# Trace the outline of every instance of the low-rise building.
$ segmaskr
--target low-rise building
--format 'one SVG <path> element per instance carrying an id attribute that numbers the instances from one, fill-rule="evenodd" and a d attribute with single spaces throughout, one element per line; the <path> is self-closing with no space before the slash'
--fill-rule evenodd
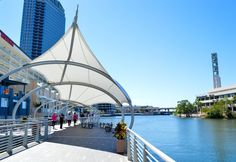
<path id="1" fill-rule="evenodd" d="M 210 90 L 207 94 L 203 95 L 201 95 L 197 96 L 197 99 L 201 102 L 203 107 L 208 107 L 213 105 L 216 101 L 225 99 L 232 100 L 233 100 L 234 96 L 236 96 L 236 84 L 234 85 L 233 85 L 225 87 L 216 88 L 212 90 Z M 234 112 L 236 109 L 234 105 L 234 107 Z"/>
<path id="2" fill-rule="evenodd" d="M 114 104 L 106 103 L 99 103 L 101 104 L 96 104 L 92 106 L 101 111 L 101 114 L 108 114 L 113 115 L 115 112 L 115 108 L 116 108 Z"/>

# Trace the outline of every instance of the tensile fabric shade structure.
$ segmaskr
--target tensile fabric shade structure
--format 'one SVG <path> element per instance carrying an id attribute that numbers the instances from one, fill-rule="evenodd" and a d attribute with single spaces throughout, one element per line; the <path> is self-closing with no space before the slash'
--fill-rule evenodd
<path id="1" fill-rule="evenodd" d="M 86 105 L 91 105 L 101 103 L 106 103 L 117 104 L 121 106 L 125 103 L 131 105 L 131 101 L 128 95 L 118 82 L 115 81 L 108 73 L 98 60 L 90 49 L 88 45 L 82 35 L 77 24 L 77 14 L 74 21 L 72 25 L 67 31 L 64 35 L 56 44 L 43 54 L 31 62 L 30 64 L 34 64 L 33 69 L 44 75 L 47 80 L 49 84 L 53 85 L 57 89 L 60 94 L 60 99 L 66 100 L 77 101 Z"/>

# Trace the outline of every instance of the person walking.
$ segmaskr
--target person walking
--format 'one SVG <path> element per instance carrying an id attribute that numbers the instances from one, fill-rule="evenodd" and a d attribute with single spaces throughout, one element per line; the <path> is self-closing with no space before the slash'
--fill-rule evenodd
<path id="1" fill-rule="evenodd" d="M 71 124 L 72 118 L 72 114 L 73 113 L 69 112 L 66 117 L 66 119 L 69 127 Z"/>
<path id="2" fill-rule="evenodd" d="M 53 113 L 53 115 L 51 117 L 53 129 L 55 129 L 55 125 L 57 120 L 57 116 L 56 113 Z"/>
<path id="3" fill-rule="evenodd" d="M 61 130 L 64 122 L 64 114 L 62 112 L 59 117 L 60 117 L 60 128 Z"/>
<path id="4" fill-rule="evenodd" d="M 75 126 L 78 119 L 78 116 L 76 112 L 74 112 L 73 116 L 74 126 Z"/>

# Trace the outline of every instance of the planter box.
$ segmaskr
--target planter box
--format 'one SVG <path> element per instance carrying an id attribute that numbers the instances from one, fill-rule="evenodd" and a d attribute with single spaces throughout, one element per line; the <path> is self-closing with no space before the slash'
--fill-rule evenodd
<path id="1" fill-rule="evenodd" d="M 117 153 L 124 154 L 126 149 L 125 148 L 126 144 L 125 143 L 125 139 L 121 139 L 123 140 L 117 140 L 117 144 L 116 149 Z"/>

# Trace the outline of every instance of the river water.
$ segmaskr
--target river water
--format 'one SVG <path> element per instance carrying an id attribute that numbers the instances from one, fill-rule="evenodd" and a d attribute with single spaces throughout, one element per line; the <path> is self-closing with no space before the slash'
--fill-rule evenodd
<path id="1" fill-rule="evenodd" d="M 180 118 L 173 116 L 162 116 L 159 115 L 155 116 L 135 116 L 135 123 L 133 129 L 134 130 L 145 139 L 168 155 L 177 161 L 184 162 L 216 162 L 236 162 L 236 120 L 227 120 L 219 119 L 221 120 L 211 119 L 185 118 Z M 114 117 L 110 120 L 113 122 L 118 120 L 120 118 Z M 126 117 L 126 121 L 129 123 L 130 117 Z"/>

